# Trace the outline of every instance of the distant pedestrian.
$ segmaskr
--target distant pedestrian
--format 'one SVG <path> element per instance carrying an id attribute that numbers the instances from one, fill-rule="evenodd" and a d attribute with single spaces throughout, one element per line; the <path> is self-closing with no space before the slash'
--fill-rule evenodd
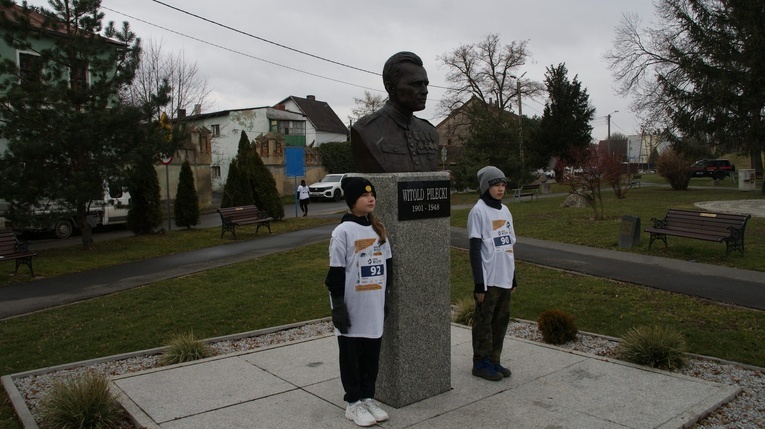
<path id="1" fill-rule="evenodd" d="M 310 200 L 309 188 L 306 184 L 305 180 L 301 180 L 301 182 L 296 191 L 298 197 L 300 208 L 303 213 L 304 218 L 308 213 L 308 207 Z"/>
<path id="2" fill-rule="evenodd" d="M 386 292 L 390 287 L 391 250 L 385 228 L 373 214 L 376 202 L 375 186 L 368 180 L 360 177 L 344 178 L 341 184 L 350 213 L 344 215 L 340 223 L 332 233 L 329 248 L 330 267 L 325 282 L 330 292 L 332 321 L 334 325 L 339 347 L 339 362 L 341 381 L 345 391 L 344 399 L 348 403 L 344 416 L 360 426 L 371 426 L 388 419 L 388 415 L 374 398 L 385 315 Z"/>
<path id="3" fill-rule="evenodd" d="M 474 282 L 474 294 L 475 308 L 472 330 L 473 360 L 472 375 L 493 381 L 498 381 L 511 375 L 511 370 L 500 365 L 500 358 L 510 316 L 510 303 L 511 293 L 516 286 L 515 275 L 515 263 L 513 247 L 516 241 L 512 215 L 506 206 L 502 204 L 501 199 L 505 192 L 507 179 L 502 171 L 492 166 L 486 166 L 478 171 L 477 175 L 481 194 L 480 198 L 468 215 L 469 255 Z"/>

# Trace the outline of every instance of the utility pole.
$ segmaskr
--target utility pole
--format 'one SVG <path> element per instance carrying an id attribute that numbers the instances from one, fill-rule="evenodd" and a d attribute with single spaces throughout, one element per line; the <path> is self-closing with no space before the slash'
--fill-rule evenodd
<path id="1" fill-rule="evenodd" d="M 525 169 L 523 146 L 522 110 L 521 93 L 521 84 L 520 79 L 517 79 L 517 91 L 518 113 L 518 118 L 519 138 L 520 156 L 522 167 Z"/>
<path id="2" fill-rule="evenodd" d="M 614 113 L 618 113 L 618 110 L 617 110 L 610 113 L 606 116 L 607 120 L 607 128 L 608 132 L 607 141 L 607 150 L 610 155 L 611 153 L 611 115 Z"/>
<path id="3" fill-rule="evenodd" d="M 525 72 L 519 77 L 510 74 L 510 78 L 515 78 L 516 80 L 517 101 L 518 105 L 518 118 L 519 140 L 519 146 L 520 158 L 522 166 L 525 171 L 525 166 L 523 148 L 523 141 L 522 118 L 522 112 L 521 89 L 521 78 L 527 73 Z"/>

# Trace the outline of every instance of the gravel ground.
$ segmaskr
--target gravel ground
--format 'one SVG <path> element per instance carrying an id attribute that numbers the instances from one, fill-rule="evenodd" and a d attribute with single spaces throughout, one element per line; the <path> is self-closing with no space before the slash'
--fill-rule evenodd
<path id="1" fill-rule="evenodd" d="M 718 429 L 723 428 L 752 429 L 765 427 L 765 375 L 761 369 L 744 367 L 731 363 L 697 357 L 689 359 L 689 365 L 679 373 L 712 381 L 741 387 L 742 391 L 735 399 L 719 408 L 691 427 L 697 429 Z M 51 372 L 40 375 L 16 379 L 15 383 L 33 415 L 37 418 L 37 405 L 54 381 L 74 376 L 89 371 L 95 371 L 114 376 L 148 369 L 157 366 L 158 355 L 150 355 L 106 362 L 72 369 Z M 211 344 L 219 354 L 224 354 L 255 349 L 280 343 L 303 339 L 332 332 L 331 322 L 319 322 L 269 334 L 229 341 L 221 341 Z M 612 339 L 579 333 L 577 341 L 568 343 L 561 347 L 569 349 L 616 359 L 619 344 Z M 534 322 L 512 321 L 507 332 L 509 336 L 542 342 L 542 338 Z"/>

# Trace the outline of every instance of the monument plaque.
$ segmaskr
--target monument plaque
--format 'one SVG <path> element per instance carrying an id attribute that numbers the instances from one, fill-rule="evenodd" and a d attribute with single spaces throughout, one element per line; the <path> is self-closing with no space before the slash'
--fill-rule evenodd
<path id="1" fill-rule="evenodd" d="M 400 221 L 446 217 L 450 217 L 450 184 L 448 180 L 442 181 L 398 182 L 398 220 Z"/>

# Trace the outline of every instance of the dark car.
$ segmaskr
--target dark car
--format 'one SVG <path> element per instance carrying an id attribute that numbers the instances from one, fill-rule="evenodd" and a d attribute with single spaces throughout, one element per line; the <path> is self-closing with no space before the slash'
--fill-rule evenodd
<path id="1" fill-rule="evenodd" d="M 700 160 L 694 163 L 691 168 L 692 177 L 711 177 L 717 180 L 722 180 L 736 170 L 735 167 L 729 160 L 723 159 L 703 159 L 705 160 Z"/>

